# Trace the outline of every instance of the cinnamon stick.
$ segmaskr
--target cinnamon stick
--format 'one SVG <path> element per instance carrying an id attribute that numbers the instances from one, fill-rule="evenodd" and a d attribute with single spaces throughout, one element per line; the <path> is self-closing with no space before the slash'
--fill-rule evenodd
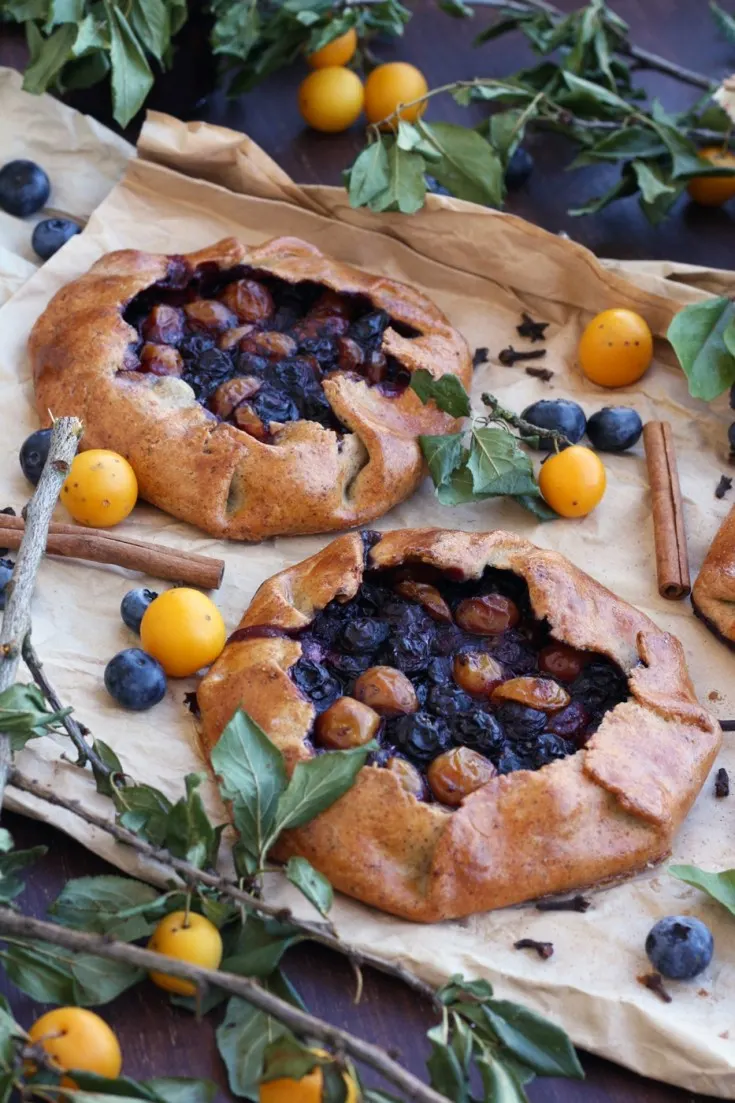
<path id="1" fill-rule="evenodd" d="M 658 585 L 661 596 L 669 600 L 681 600 L 689 594 L 691 587 L 681 493 L 671 427 L 668 422 L 652 421 L 645 425 L 643 435 L 652 499 L 652 506 Z"/>
<path id="2" fill-rule="evenodd" d="M 184 583 L 204 589 L 218 589 L 221 584 L 225 565 L 221 560 L 159 545 L 129 537 L 116 536 L 108 531 L 53 522 L 50 526 L 46 547 L 47 554 L 116 565 L 128 569 L 140 571 L 155 578 Z M 0 546 L 16 550 L 20 545 L 25 526 L 21 518 L 0 514 Z"/>

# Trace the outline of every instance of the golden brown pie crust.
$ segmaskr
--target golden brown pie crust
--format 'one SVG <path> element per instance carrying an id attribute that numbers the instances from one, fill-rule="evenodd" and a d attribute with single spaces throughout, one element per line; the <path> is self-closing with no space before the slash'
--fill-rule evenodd
<path id="1" fill-rule="evenodd" d="M 731 647 L 735 646 L 735 507 L 733 507 L 715 536 L 692 590 L 692 604 L 695 612 L 714 633 Z"/>
<path id="2" fill-rule="evenodd" d="M 121 313 L 135 295 L 166 277 L 174 257 L 124 250 L 103 256 L 87 273 L 58 292 L 33 328 L 29 343 L 38 411 L 46 425 L 50 416 L 77 415 L 85 422 L 84 448 L 110 448 L 126 456 L 136 473 L 142 498 L 218 537 L 257 541 L 275 535 L 335 531 L 375 519 L 414 492 L 424 468 L 417 435 L 453 432 L 458 422 L 430 405 L 424 406 L 410 387 L 397 397 L 387 397 L 360 377 L 336 372 L 324 380 L 324 391 L 335 413 L 349 430 L 341 440 L 336 433 L 312 421 L 289 422 L 266 444 L 230 424 L 218 421 L 197 402 L 190 387 L 180 379 L 119 371 L 134 334 Z M 325 256 L 313 246 L 294 238 L 280 238 L 252 248 L 230 238 L 182 258 L 193 267 L 212 263 L 224 270 L 243 264 L 293 283 L 311 279 L 339 292 L 364 295 L 398 321 L 419 331 L 420 336 L 408 339 L 389 327 L 384 334 L 382 349 L 410 371 L 425 367 L 435 377 L 452 372 L 469 388 L 472 364 L 466 342 L 428 298 L 406 285 L 356 269 Z"/>
<path id="3" fill-rule="evenodd" d="M 548 619 L 553 636 L 579 649 L 597 651 L 618 663 L 628 676 L 630 698 L 610 711 L 583 750 L 535 771 L 519 771 L 493 779 L 454 811 L 418 800 L 403 790 L 390 770 L 364 766 L 352 790 L 310 824 L 286 834 L 277 856 L 304 855 L 342 892 L 393 914 L 422 922 L 457 917 L 613 879 L 638 870 L 667 856 L 675 833 L 704 782 L 721 743 L 719 724 L 696 700 L 679 641 L 554 552 L 541 549 L 507 532 L 474 533 L 440 530 L 405 530 L 386 533 L 368 554 L 370 567 L 387 569 L 408 562 L 429 564 L 467 579 L 480 578 L 486 566 L 512 570 L 525 580 L 536 617 Z M 202 746 L 207 756 L 233 712 L 241 706 L 261 725 L 285 755 L 289 768 L 312 753 L 306 740 L 315 712 L 287 674 L 302 652 L 297 639 L 263 635 L 230 643 L 199 686 Z M 259 588 L 239 628 L 263 625 L 291 631 L 305 627 L 331 599 L 348 600 L 359 590 L 364 568 L 364 546 L 359 533 L 338 537 L 317 555 L 269 579 Z"/>

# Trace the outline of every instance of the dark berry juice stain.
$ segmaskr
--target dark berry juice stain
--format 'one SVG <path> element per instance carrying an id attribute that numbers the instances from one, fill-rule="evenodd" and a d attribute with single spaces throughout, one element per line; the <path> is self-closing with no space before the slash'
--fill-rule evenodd
<path id="1" fill-rule="evenodd" d="M 299 636 L 304 656 L 290 669 L 291 679 L 321 714 L 343 695 L 371 702 L 361 691 L 360 676 L 375 667 L 392 668 L 393 676 L 405 686 L 402 675 L 412 683 L 418 708 L 395 715 L 383 707 L 377 737 L 381 750 L 372 759 L 375 766 L 403 760 L 431 782 L 430 764 L 440 755 L 462 747 L 487 759 L 498 773 L 538 769 L 583 747 L 608 711 L 628 697 L 627 677 L 617 665 L 597 653 L 577 651 L 552 639 L 547 622 L 534 618 L 525 582 L 511 572 L 487 568 L 482 579 L 458 584 L 437 571 L 418 566 L 391 571 L 367 571 L 358 594 L 348 602 L 331 601 Z M 417 599 L 405 596 L 410 580 L 423 582 Z M 442 598 L 452 618 L 437 619 L 437 597 Z M 549 682 L 563 704 L 550 708 Z"/>
<path id="2" fill-rule="evenodd" d="M 234 425 L 261 441 L 271 440 L 271 426 L 307 419 L 342 434 L 344 429 L 326 397 L 322 380 L 334 373 L 347 373 L 362 379 L 388 397 L 401 395 L 410 381 L 410 374 L 396 359 L 382 352 L 383 334 L 389 325 L 407 338 L 417 337 L 419 332 L 396 321 L 364 296 L 338 293 L 310 280 L 293 284 L 263 272 L 241 266 L 224 271 L 209 263 L 192 270 L 175 257 L 166 278 L 135 296 L 122 316 L 139 334 L 126 355 L 123 372 L 179 377 L 191 386 L 197 399 L 213 417 Z"/>

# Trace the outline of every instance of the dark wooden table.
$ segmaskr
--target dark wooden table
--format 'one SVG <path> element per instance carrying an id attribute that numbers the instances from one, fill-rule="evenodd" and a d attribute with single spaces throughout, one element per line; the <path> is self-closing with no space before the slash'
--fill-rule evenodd
<path id="1" fill-rule="evenodd" d="M 681 202 L 673 217 L 655 231 L 646 223 L 634 200 L 621 201 L 594 218 L 570 219 L 565 210 L 608 187 L 613 171 L 590 169 L 570 175 L 564 171 L 565 152 L 557 139 L 538 137 L 528 143 L 537 163 L 530 181 L 510 198 L 509 209 L 553 231 L 563 230 L 604 256 L 673 259 L 724 267 L 733 267 L 733 217 L 729 210 L 706 211 Z M 199 118 L 248 132 L 299 182 L 339 183 L 341 170 L 349 164 L 360 146 L 359 129 L 334 137 L 305 130 L 296 109 L 296 89 L 305 71 L 300 65 L 279 73 L 249 96 L 230 101 L 212 90 L 212 74 L 199 25 L 186 36 L 175 67 L 156 90 L 151 106 L 190 118 Z M 327 951 L 302 947 L 288 953 L 287 970 L 313 1011 L 385 1046 L 400 1046 L 405 1064 L 421 1075 L 427 1048 L 424 1035 L 432 1020 L 430 1012 L 390 978 L 368 973 L 360 1006 L 352 1006 L 352 976 L 341 960 Z M 121 1039 L 127 1072 L 132 1076 L 191 1075 L 215 1078 L 222 1087 L 221 1099 L 229 1098 L 211 1022 L 198 1024 L 188 1014 L 169 1008 L 165 997 L 150 985 L 143 985 L 103 1010 Z M 401 58 L 419 64 L 431 85 L 479 75 L 503 75 L 530 61 L 528 50 L 515 37 L 474 50 L 471 40 L 491 16 L 481 9 L 472 23 L 453 23 L 425 0 L 413 5 L 416 13 L 403 41 L 380 48 L 383 59 Z M 703 0 L 616 0 L 615 9 L 629 22 L 634 42 L 691 68 L 719 77 L 735 70 L 735 47 L 718 39 Z M 600 1059 L 585 1056 L 586 1082 L 538 1081 L 528 1091 L 534 1103 L 677 1103 L 706 1098 L 648 1081 Z M 69 877 L 102 873 L 110 868 L 54 830 L 10 814 L 4 820 L 20 847 L 46 843 L 50 854 L 35 868 L 21 906 L 39 916 Z M 674 110 L 686 106 L 695 91 L 657 73 L 643 73 L 639 82 Z M 0 32 L 0 63 L 22 65 L 25 49 L 19 37 Z M 110 113 L 106 94 L 94 91 L 76 104 L 106 121 Z M 30 1024 L 40 1008 L 13 989 L 11 1000 L 19 1020 Z M 451 102 L 433 105 L 431 117 L 462 121 L 468 115 Z M 580 5 L 572 0 L 556 0 L 567 11 Z"/>

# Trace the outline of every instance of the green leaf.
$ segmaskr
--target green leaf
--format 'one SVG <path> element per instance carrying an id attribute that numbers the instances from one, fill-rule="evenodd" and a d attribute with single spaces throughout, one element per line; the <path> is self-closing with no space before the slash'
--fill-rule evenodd
<path id="1" fill-rule="evenodd" d="M 273 831 L 278 803 L 286 787 L 286 772 L 282 755 L 265 733 L 241 708 L 234 715 L 225 728 L 211 755 L 212 768 L 219 778 L 222 798 L 232 804 L 234 822 L 243 843 L 257 858 L 264 854 L 267 840 Z"/>
<path id="2" fill-rule="evenodd" d="M 528 115 L 521 109 L 516 108 L 510 110 L 494 113 L 489 120 L 489 141 L 493 148 L 500 156 L 505 164 L 509 160 L 522 140 Z"/>
<path id="3" fill-rule="evenodd" d="M 157 919 L 148 919 L 146 913 L 159 898 L 159 891 L 151 886 L 131 878 L 115 875 L 99 875 L 72 879 L 67 882 L 59 895 L 49 908 L 49 912 L 60 925 L 72 928 L 110 935 L 123 941 L 135 941 L 152 933 Z"/>
<path id="4" fill-rule="evenodd" d="M 516 1075 L 514 1070 L 502 1062 L 488 1054 L 486 1058 L 478 1059 L 476 1063 L 481 1076 L 484 1092 L 484 1098 L 492 1103 L 528 1103 L 528 1098 L 524 1090 L 523 1085 Z"/>
<path id="5" fill-rule="evenodd" d="M 472 474 L 466 464 L 469 457 L 469 450 L 464 450 L 460 466 L 453 472 L 448 480 L 441 486 L 437 487 L 436 494 L 440 504 L 448 506 L 455 506 L 482 502 L 495 495 L 477 494 L 474 490 L 474 482 Z"/>
<path id="6" fill-rule="evenodd" d="M 723 336 L 723 340 L 726 347 L 732 356 L 735 358 L 735 318 L 729 322 L 724 331 Z"/>
<path id="7" fill-rule="evenodd" d="M 530 457 L 519 445 L 514 435 L 499 426 L 479 429 L 473 429 L 470 453 L 467 465 L 473 479 L 473 491 L 478 494 L 504 495 L 533 494 L 537 486 Z"/>
<path id="8" fill-rule="evenodd" d="M 427 369 L 419 368 L 411 376 L 410 387 L 418 396 L 423 404 L 433 400 L 438 409 L 449 414 L 454 417 L 465 417 L 471 414 L 470 399 L 458 377 L 452 373 L 448 373 L 436 379 Z"/>
<path id="9" fill-rule="evenodd" d="M 421 435 L 417 438 L 434 484 L 438 488 L 446 484 L 457 468 L 463 463 L 465 450 L 463 446 L 463 433 L 441 435 Z"/>
<path id="10" fill-rule="evenodd" d="M 631 167 L 641 191 L 641 207 L 651 223 L 656 226 L 669 212 L 673 205 L 679 197 L 684 187 L 683 183 L 673 183 L 660 166 L 655 163 L 634 160 Z"/>
<path id="11" fill-rule="evenodd" d="M 60 720 L 71 712 L 72 708 L 66 708 L 52 713 L 48 712 L 45 698 L 36 685 L 16 683 L 0 693 L 0 730 L 10 735 L 11 749 L 14 753 L 22 748 L 30 738 L 44 736 L 58 724 Z"/>
<path id="12" fill-rule="evenodd" d="M 427 1061 L 427 1065 L 431 1086 L 441 1094 L 457 1103 L 464 1103 L 469 1099 L 468 1085 L 464 1070 L 454 1050 L 444 1041 L 442 1025 L 430 1029 L 427 1033 L 431 1046 L 431 1053 Z"/>
<path id="13" fill-rule="evenodd" d="M 44 29 L 45 34 L 49 34 L 55 26 L 62 24 L 74 24 L 78 26 L 84 16 L 85 0 L 51 0 L 47 13 L 46 22 Z"/>
<path id="14" fill-rule="evenodd" d="M 522 1005 L 506 1001 L 492 999 L 484 1003 L 483 1010 L 491 1030 L 490 1037 L 494 1035 L 513 1056 L 538 1075 L 584 1079 L 584 1073 L 570 1039 L 562 1028 Z"/>
<path id="15" fill-rule="evenodd" d="M 122 826 L 147 839 L 155 845 L 161 846 L 165 840 L 169 815 L 172 809 L 171 803 L 161 791 L 147 785 L 131 785 L 124 788 L 114 788 L 112 796 L 119 811 L 118 820 Z"/>
<path id="16" fill-rule="evenodd" d="M 158 1098 L 166 1103 L 212 1103 L 217 1093 L 217 1086 L 213 1081 L 207 1080 L 172 1077 L 156 1078 L 142 1082 L 144 1086 L 152 1091 Z"/>
<path id="17" fill-rule="evenodd" d="M 109 49 L 110 44 L 108 27 L 106 22 L 89 12 L 80 22 L 76 39 L 74 43 L 73 54 L 74 58 L 80 58 L 100 50 Z"/>
<path id="18" fill-rule="evenodd" d="M 92 745 L 94 751 L 108 769 L 121 780 L 125 777 L 121 762 L 111 747 L 102 741 L 95 739 Z M 92 768 L 98 792 L 106 796 L 112 796 L 116 788 L 113 784 L 114 776 L 112 778 L 105 774 L 92 763 Z"/>
<path id="19" fill-rule="evenodd" d="M 120 126 L 125 127 L 142 107 L 153 83 L 153 75 L 142 47 L 121 10 L 109 0 L 105 0 L 105 6 L 108 16 L 111 38 L 112 93 L 114 118 Z"/>
<path id="20" fill-rule="evenodd" d="M 723 297 L 689 305 L 676 314 L 669 327 L 667 336 L 687 377 L 691 396 L 710 402 L 735 382 L 735 358 L 726 345 L 723 335 L 735 317 L 735 304 Z"/>
<path id="21" fill-rule="evenodd" d="M 385 192 L 389 183 L 389 172 L 387 148 L 382 140 L 377 140 L 365 148 L 358 156 L 349 174 L 349 202 L 352 207 L 357 208 L 370 205 L 377 197 Z"/>
<path id="22" fill-rule="evenodd" d="M 413 214 L 423 206 L 426 192 L 425 173 L 426 165 L 422 156 L 416 152 L 403 150 L 395 141 L 386 152 L 387 170 L 387 182 L 385 188 L 371 199 L 368 204 L 369 208 L 374 211 L 396 210 L 406 214 Z"/>
<path id="23" fill-rule="evenodd" d="M 444 13 L 456 18 L 470 18 L 474 16 L 474 10 L 463 0 L 437 0 L 438 6 Z"/>
<path id="24" fill-rule="evenodd" d="M 94 54 L 90 53 L 81 58 L 68 62 L 63 71 L 63 77 L 61 81 L 64 91 L 88 88 L 104 80 L 111 69 L 108 54 L 100 50 Z"/>
<path id="25" fill-rule="evenodd" d="M 0 903 L 7 903 L 22 893 L 25 887 L 25 883 L 18 875 L 19 871 L 34 863 L 46 854 L 48 848 L 44 846 L 36 846 L 36 847 L 24 850 L 13 850 L 0 853 Z"/>
<path id="26" fill-rule="evenodd" d="M 720 7 L 714 0 L 710 0 L 710 9 L 718 30 L 731 42 L 735 42 L 735 18 Z"/>
<path id="27" fill-rule="evenodd" d="M 725 870 L 718 872 L 708 872 L 692 865 L 673 865 L 668 868 L 670 874 L 689 885 L 700 889 L 728 909 L 735 916 L 735 869 Z"/>
<path id="28" fill-rule="evenodd" d="M 208 775 L 202 774 L 188 774 L 185 780 L 186 796 L 180 799 L 174 806 L 169 814 L 166 827 L 165 846 L 174 856 L 186 859 L 191 864 L 201 868 L 205 867 L 215 868 L 221 831 L 217 831 L 211 823 L 204 807 L 198 788 Z"/>
<path id="29" fill-rule="evenodd" d="M 330 751 L 296 764 L 289 785 L 279 800 L 273 837 L 284 830 L 298 827 L 310 821 L 333 804 L 351 788 L 370 753 L 377 748 L 375 743 L 371 742 L 359 747 L 342 751 Z"/>
<path id="30" fill-rule="evenodd" d="M 686 179 L 708 172 L 712 175 L 712 166 L 700 158 L 694 144 L 674 125 L 657 124 L 656 129 L 667 148 L 672 158 L 672 165 L 671 174 L 674 179 Z"/>
<path id="31" fill-rule="evenodd" d="M 299 856 L 292 856 L 287 863 L 285 870 L 287 879 L 300 890 L 309 901 L 322 915 L 326 917 L 333 903 L 333 889 L 327 878 L 314 868 L 308 860 Z"/>
<path id="32" fill-rule="evenodd" d="M 4 0 L 1 10 L 4 18 L 18 22 L 24 22 L 34 20 L 45 20 L 48 9 L 48 0 Z"/>
<path id="33" fill-rule="evenodd" d="M 285 1032 L 281 1037 L 267 1046 L 264 1055 L 264 1064 L 261 1083 L 284 1078 L 299 1080 L 317 1067 L 329 1063 L 330 1057 L 323 1058 L 297 1040 L 290 1032 Z"/>
<path id="34" fill-rule="evenodd" d="M 305 939 L 295 927 L 269 919 L 265 920 L 249 915 L 244 923 L 238 930 L 235 942 L 228 947 L 221 968 L 239 975 L 261 978 L 269 977 L 276 969 L 287 949 Z"/>
<path id="35" fill-rule="evenodd" d="M 451 123 L 422 124 L 422 130 L 430 139 L 441 154 L 441 159 L 432 164 L 431 171 L 435 178 L 454 195 L 459 198 L 495 207 L 502 206 L 504 194 L 504 176 L 502 162 L 490 144 L 476 131 Z"/>
<path id="36" fill-rule="evenodd" d="M 321 1103 L 346 1103 L 347 1097 L 347 1085 L 340 1069 L 333 1063 L 328 1063 L 322 1067 L 322 1084 Z"/>
<path id="37" fill-rule="evenodd" d="M 72 24 L 64 24 L 56 29 L 48 38 L 43 38 L 32 53 L 32 58 L 24 73 L 23 82 L 23 89 L 34 94 L 44 93 L 58 76 L 66 63 L 72 56 L 72 50 L 77 34 L 77 27 Z"/>
<path id="38" fill-rule="evenodd" d="M 454 1003 L 464 1000 L 473 1003 L 482 1003 L 486 1000 L 492 999 L 493 987 L 489 980 L 465 980 L 461 973 L 455 973 L 436 993 L 437 999 L 447 1007 Z"/>
<path id="39" fill-rule="evenodd" d="M 451 1021 L 450 1044 L 464 1074 L 469 1075 L 472 1063 L 474 1044 L 474 1035 L 472 1029 L 454 1010 L 451 1014 Z"/>
<path id="40" fill-rule="evenodd" d="M 494 81 L 490 84 L 480 84 L 458 88 L 452 94 L 455 101 L 461 106 L 467 106 L 470 102 L 478 100 L 511 103 L 518 105 L 529 102 L 533 99 L 534 92 L 524 87 L 514 80 Z"/>
<path id="41" fill-rule="evenodd" d="M 88 953 L 75 954 L 42 942 L 9 944 L 5 953 L 6 971 L 10 980 L 25 993 L 40 1002 L 94 1006 L 111 1001 L 145 976 L 144 971 L 120 962 L 110 961 Z"/>
<path id="42" fill-rule="evenodd" d="M 272 1018 L 257 1010 L 240 998 L 232 998 L 228 1002 L 223 1022 L 216 1030 L 217 1047 L 227 1069 L 229 1086 L 234 1094 L 259 1103 L 259 1083 L 262 1072 L 266 1048 L 286 1032 L 286 1028 Z"/>
<path id="43" fill-rule="evenodd" d="M 432 142 L 426 137 L 421 128 L 422 124 L 420 120 L 416 126 L 407 123 L 403 119 L 399 119 L 397 136 L 396 141 L 401 150 L 418 152 L 426 161 L 435 161 L 440 159 L 441 155 Z"/>
<path id="44" fill-rule="evenodd" d="M 0 827 L 0 853 L 6 853 L 13 849 L 14 843 L 9 831 L 5 828 Z"/>
<path id="45" fill-rule="evenodd" d="M 260 39 L 262 28 L 262 23 L 255 3 L 246 4 L 235 2 L 219 11 L 210 35 L 210 44 L 214 54 L 227 55 L 245 62 Z M 172 25 L 172 33 L 176 33 L 177 27 Z"/>
<path id="46" fill-rule="evenodd" d="M 71 971 L 76 983 L 77 995 L 76 1002 L 83 1006 L 95 1006 L 108 1003 L 115 999 L 125 991 L 146 977 L 145 971 L 122 962 L 105 959 L 90 953 L 78 953 L 74 958 Z"/>
<path id="47" fill-rule="evenodd" d="M 631 126 L 613 132 L 580 154 L 568 167 L 572 169 L 605 161 L 625 160 L 634 157 L 657 157 L 666 152 L 666 147 L 660 136 L 653 129 L 641 126 Z"/>
<path id="48" fill-rule="evenodd" d="M 521 21 L 518 16 L 511 15 L 500 19 L 478 34 L 475 39 L 473 44 L 477 46 L 502 36 L 510 32 L 518 29 Z"/>
<path id="49" fill-rule="evenodd" d="M 160 1103 L 160 1099 L 150 1087 L 150 1082 L 140 1082 L 125 1076 L 121 1076 L 113 1079 L 94 1073 L 74 1069 L 74 1081 L 81 1092 L 69 1092 L 70 1097 L 75 1097 L 80 1103 L 93 1099 L 104 1101 L 112 1098 L 119 1101 L 132 1099 L 149 1101 L 149 1103 Z"/>
<path id="50" fill-rule="evenodd" d="M 563 97 L 563 101 L 567 106 L 574 107 L 580 110 L 588 110 L 601 107 L 613 108 L 615 114 L 632 114 L 633 110 L 629 104 L 614 92 L 598 84 L 565 70 L 561 75 L 567 88 L 572 95 Z"/>
<path id="51" fill-rule="evenodd" d="M 170 44 L 171 33 L 168 8 L 163 0 L 132 0 L 129 13 L 130 25 L 132 30 L 143 47 L 161 63 Z"/>

